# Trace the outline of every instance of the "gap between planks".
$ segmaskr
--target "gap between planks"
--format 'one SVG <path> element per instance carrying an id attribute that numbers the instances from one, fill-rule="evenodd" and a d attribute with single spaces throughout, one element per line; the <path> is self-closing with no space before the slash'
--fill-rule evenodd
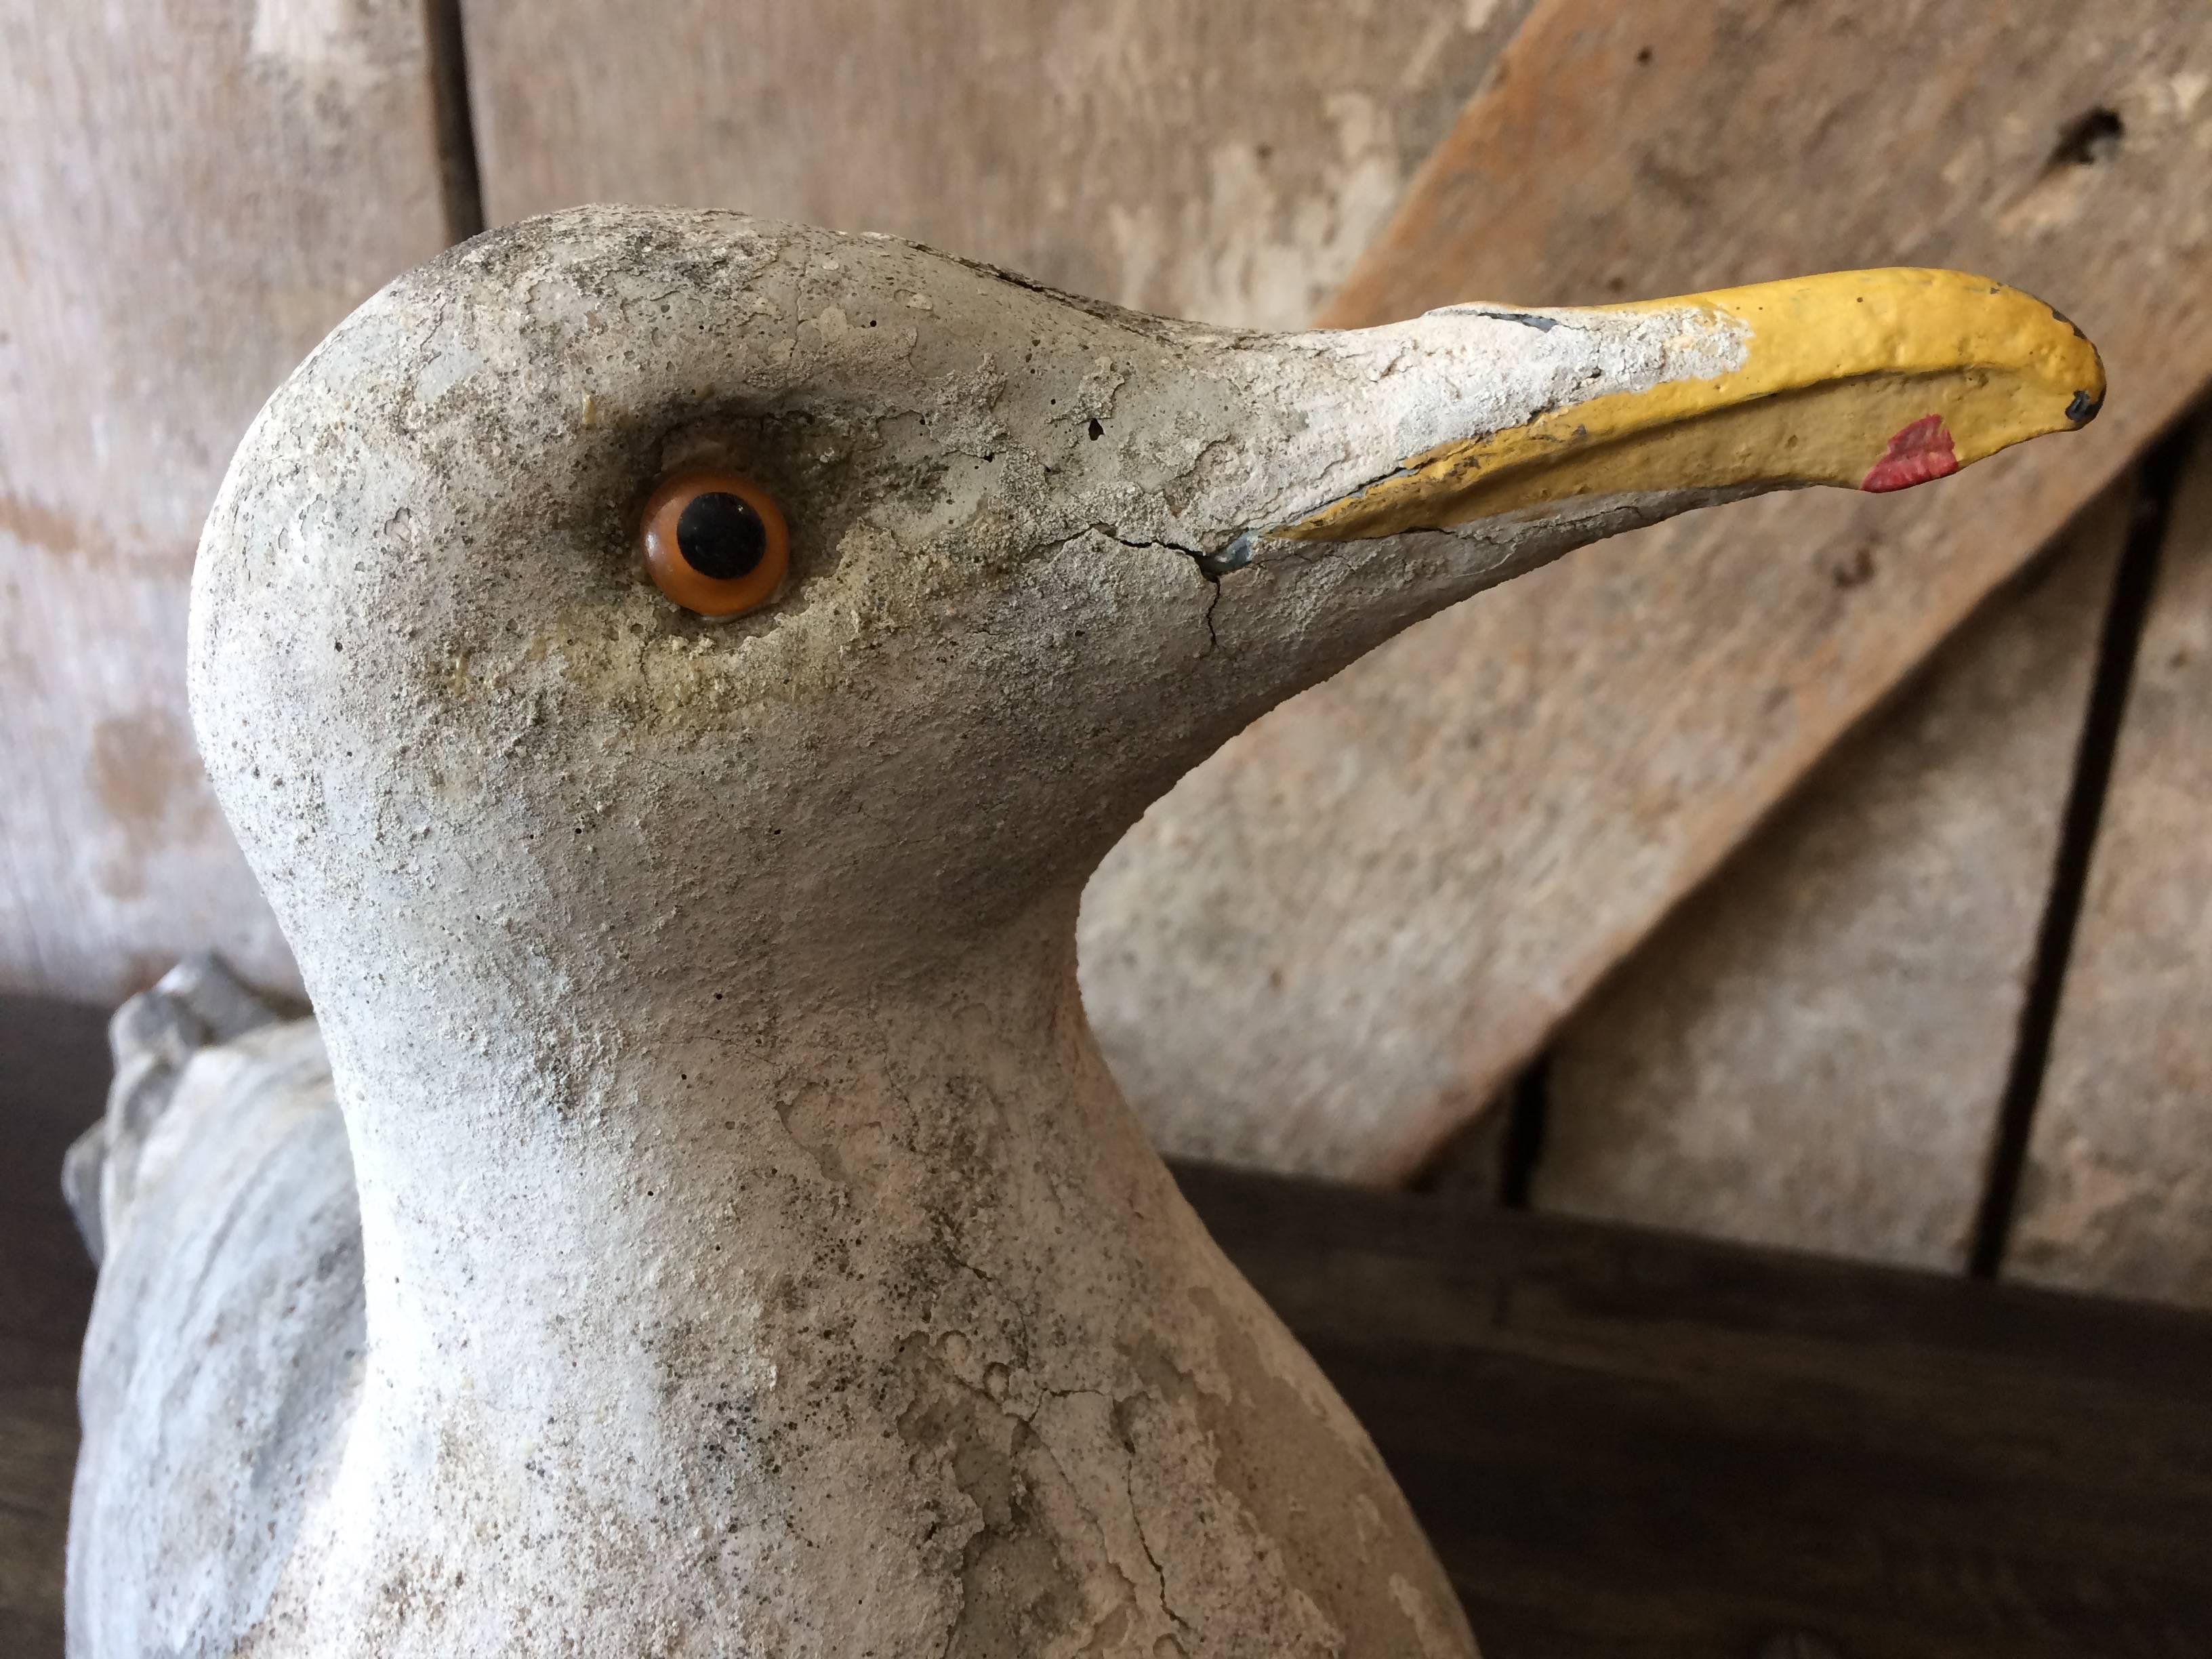
<path id="1" fill-rule="evenodd" d="M 472 97 L 461 0 L 425 0 L 424 24 L 432 112 L 441 177 L 441 198 L 449 241 L 458 245 L 486 229 Z"/>
<path id="2" fill-rule="evenodd" d="M 1975 1278 L 1995 1279 L 2002 1269 L 2017 1206 L 2034 1120 L 2051 1056 L 2051 1043 L 2137 660 L 2184 461 L 2191 451 L 2195 418 L 2178 423 L 2151 447 L 2137 471 L 2128 536 L 2114 576 L 2098 658 L 2036 946 L 2034 966 L 2021 1012 L 2015 1049 L 1999 1108 L 1981 1206 L 1977 1218 L 1967 1271 Z"/>

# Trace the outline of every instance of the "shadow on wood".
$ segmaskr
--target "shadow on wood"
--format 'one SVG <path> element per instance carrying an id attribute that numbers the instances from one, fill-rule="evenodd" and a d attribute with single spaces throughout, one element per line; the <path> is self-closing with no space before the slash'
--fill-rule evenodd
<path id="1" fill-rule="evenodd" d="M 0 996 L 0 1652 L 15 1659 L 44 1659 L 62 1652 L 63 1541 L 76 1439 L 76 1358 L 91 1301 L 94 1273 L 61 1197 L 60 1161 L 70 1139 L 100 1115 L 109 1073 L 105 1010 L 29 998 Z"/>

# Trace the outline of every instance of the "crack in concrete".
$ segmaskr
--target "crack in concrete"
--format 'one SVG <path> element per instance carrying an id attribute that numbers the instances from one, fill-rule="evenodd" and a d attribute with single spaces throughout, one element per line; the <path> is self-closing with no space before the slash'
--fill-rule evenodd
<path id="1" fill-rule="evenodd" d="M 1100 1553 L 1127 1588 L 1133 1600 L 1141 1600 L 1143 1590 L 1127 1574 L 1113 1550 L 1103 1517 L 1083 1498 L 1081 1488 L 1070 1475 L 1049 1434 L 1036 1427 L 1035 1419 L 1048 1401 L 1065 1401 L 1085 1395 L 1105 1402 L 1110 1419 L 1119 1403 L 1110 1393 L 1098 1389 L 1041 1389 L 1039 1401 L 1022 1420 L 1031 1427 L 1038 1444 L 1075 1498 L 1079 1508 L 1092 1528 Z M 1143 1536 L 1141 1519 L 1136 1514 L 1133 1498 L 1133 1472 L 1130 1460 L 1124 1459 L 1124 1492 L 1130 1508 L 1130 1520 L 1139 1542 L 1158 1575 L 1158 1565 Z M 1160 1611 L 1182 1628 L 1182 1623 L 1165 1604 L 1164 1576 L 1155 1594 Z"/>
<path id="2" fill-rule="evenodd" d="M 939 1358 L 935 1366 L 944 1382 L 975 1401 L 981 1409 L 997 1411 L 1023 1425 L 1031 1443 L 1051 1466 L 1091 1529 L 1100 1556 L 1127 1590 L 1131 1606 L 1143 1607 L 1146 1589 L 1131 1577 L 1113 1547 L 1103 1515 L 1085 1498 L 1083 1486 L 1072 1476 L 1051 1434 L 1036 1422 L 1048 1403 L 1089 1396 L 1104 1403 L 1109 1423 L 1117 1421 L 1121 1408 L 1137 1395 L 1119 1396 L 1101 1387 L 1037 1388 L 1035 1402 L 1024 1412 L 1015 1400 L 997 1397 L 963 1378 Z M 1134 1450 L 1127 1435 L 1116 1432 L 1124 1454 L 1122 1485 L 1132 1529 L 1155 1576 L 1154 1606 L 1174 1626 L 1178 1636 L 1188 1637 L 1191 1625 L 1167 1603 L 1164 1569 L 1147 1540 L 1134 1498 Z M 937 1659 L 948 1659 L 965 1626 L 970 1585 L 963 1571 L 957 1601 Z M 955 1254 L 955 1260 L 989 1284 L 995 1280 Z M 1095 1638 L 1103 1618 L 1088 1626 L 1084 1635 Z M 988 1520 L 969 1544 L 993 1530 Z M 918 1330 L 909 1334 L 931 1344 L 928 1332 Z M 963 1484 L 959 1489 L 975 1503 L 975 1497 Z"/>
<path id="3" fill-rule="evenodd" d="M 1208 637 L 1207 656 L 1219 645 L 1213 616 L 1221 599 L 1221 578 L 1229 572 L 1243 568 L 1249 562 L 1251 534 L 1241 533 L 1221 550 L 1212 551 L 1161 539 L 1134 539 L 1118 535 L 1107 525 L 1094 522 L 1087 529 L 1122 546 L 1138 550 L 1166 550 L 1189 558 L 1212 590 L 1203 617 Z"/>
<path id="4" fill-rule="evenodd" d="M 1112 1402 L 1110 1419 L 1125 1453 L 1123 1464 L 1124 1490 L 1137 1540 L 1158 1581 L 1158 1606 L 1182 1634 L 1188 1635 L 1192 1627 L 1189 1621 L 1172 1607 L 1168 1598 L 1164 1569 L 1146 1536 L 1143 1516 L 1135 1498 L 1134 1480 L 1138 1455 L 1132 1435 L 1122 1416 L 1123 1407 L 1144 1393 L 1142 1389 Z"/>

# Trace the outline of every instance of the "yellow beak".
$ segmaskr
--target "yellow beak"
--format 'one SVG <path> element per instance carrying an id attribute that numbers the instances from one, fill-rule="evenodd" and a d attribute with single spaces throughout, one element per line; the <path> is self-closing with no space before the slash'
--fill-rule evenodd
<path id="1" fill-rule="evenodd" d="M 1815 276 L 1663 301 L 1595 308 L 1595 313 L 1629 313 L 1735 333 L 1743 343 L 1738 367 L 1711 378 L 1677 380 L 1568 405 L 1506 430 L 1444 445 L 1407 459 L 1393 474 L 1272 533 L 1297 539 L 1352 540 L 1460 524 L 1580 496 L 1674 490 L 1745 491 L 1822 483 L 1882 492 L 1940 477 L 2028 438 L 2085 425 L 2103 402 L 2106 378 L 2097 351 L 2076 327 L 2039 300 L 1984 277 L 1940 270 L 1899 268 Z M 1569 325 L 1590 313 L 1568 309 L 1514 313 L 1537 326 Z"/>

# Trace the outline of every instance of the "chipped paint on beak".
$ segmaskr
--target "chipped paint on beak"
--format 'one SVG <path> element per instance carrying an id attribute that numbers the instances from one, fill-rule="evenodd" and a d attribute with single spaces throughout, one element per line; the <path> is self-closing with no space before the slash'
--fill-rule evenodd
<path id="1" fill-rule="evenodd" d="M 1443 441 L 1408 456 L 1390 473 L 1263 532 L 1288 540 L 1351 541 L 1457 526 L 1578 497 L 1692 491 L 1735 494 L 1819 483 L 1884 492 L 1938 478 L 2026 439 L 2085 424 L 2102 404 L 2106 380 L 2098 354 L 2079 329 L 2039 300 L 1984 277 L 1943 270 L 1902 268 L 1826 275 L 1632 305 L 1542 312 L 1466 306 L 1430 314 L 1408 328 L 1469 316 L 1520 323 L 1542 331 L 1611 328 L 1629 319 L 1656 325 L 1679 345 L 1687 336 L 1711 343 L 1719 366 L 1676 349 L 1666 355 L 1699 370 L 1628 389 L 1605 389 L 1501 430 Z"/>

